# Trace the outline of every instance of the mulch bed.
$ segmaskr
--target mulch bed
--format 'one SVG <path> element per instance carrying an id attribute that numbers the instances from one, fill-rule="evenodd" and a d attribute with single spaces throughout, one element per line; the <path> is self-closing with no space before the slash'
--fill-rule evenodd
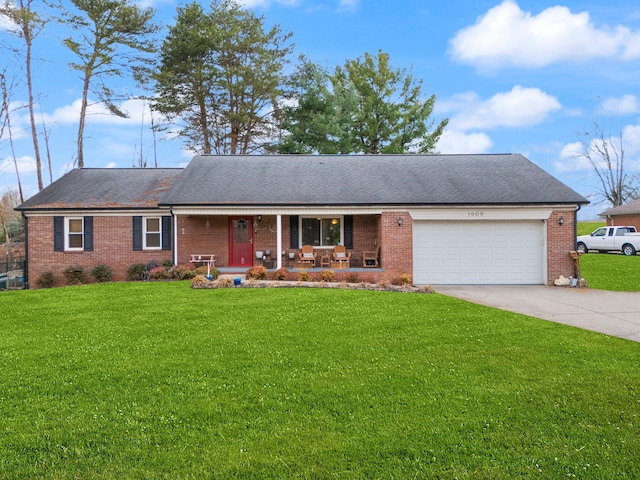
<path id="1" fill-rule="evenodd" d="M 196 289 L 237 288 L 326 288 L 356 290 L 385 291 L 419 293 L 434 293 L 434 290 L 429 286 L 396 285 L 388 284 L 375 284 L 362 282 L 358 283 L 334 282 L 294 281 L 254 280 L 242 280 L 239 285 L 235 285 L 233 280 L 229 278 L 224 278 L 210 281 L 200 275 L 191 282 L 191 287 Z"/>

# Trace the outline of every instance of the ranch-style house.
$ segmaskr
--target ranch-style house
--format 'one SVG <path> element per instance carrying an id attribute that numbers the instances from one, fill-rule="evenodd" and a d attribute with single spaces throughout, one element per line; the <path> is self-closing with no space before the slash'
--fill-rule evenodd
<path id="1" fill-rule="evenodd" d="M 482 155 L 339 155 L 196 156 L 185 168 L 125 169 L 90 168 L 74 169 L 16 208 L 24 215 L 27 232 L 26 280 L 32 285 L 43 272 L 52 272 L 59 280 L 68 266 L 82 266 L 86 272 L 102 263 L 112 268 L 113 280 L 124 280 L 130 265 L 169 260 L 174 264 L 208 261 L 222 272 L 243 272 L 253 265 L 264 265 L 269 269 L 330 269 L 356 273 L 361 281 L 392 281 L 405 273 L 412 275 L 414 284 L 552 284 L 557 277 L 575 275 L 575 264 L 568 252 L 574 249 L 577 210 L 589 201 L 519 154 L 486 154 Z"/>

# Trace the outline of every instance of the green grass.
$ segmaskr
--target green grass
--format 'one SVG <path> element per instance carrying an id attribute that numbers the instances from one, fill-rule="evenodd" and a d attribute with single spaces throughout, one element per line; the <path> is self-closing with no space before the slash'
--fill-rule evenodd
<path id="1" fill-rule="evenodd" d="M 581 276 L 587 280 L 590 288 L 618 291 L 640 291 L 640 256 L 626 256 L 614 253 L 609 254 L 605 253 L 589 253 L 582 256 L 580 260 Z"/>
<path id="2" fill-rule="evenodd" d="M 129 478 L 358 479 L 383 478 L 639 478 L 640 346 L 636 343 L 479 306 L 439 295 L 320 289 L 245 289 L 191 290 L 186 282 L 169 283 L 113 284 L 0 293 L 0 478 L 59 479 Z"/>
<path id="3" fill-rule="evenodd" d="M 606 222 L 602 221 L 593 221 L 589 222 L 577 222 L 577 236 L 583 235 L 587 235 L 591 233 L 597 229 L 601 227 L 606 226 Z"/>
<path id="4" fill-rule="evenodd" d="M 590 253 L 582 256 L 580 260 L 581 276 L 587 280 L 590 288 L 617 291 L 640 291 L 640 256 L 627 257 L 617 253 L 604 254 L 594 253 Z M 578 222 L 578 235 L 585 235 L 590 233 L 601 226 L 606 226 L 605 222 Z"/>

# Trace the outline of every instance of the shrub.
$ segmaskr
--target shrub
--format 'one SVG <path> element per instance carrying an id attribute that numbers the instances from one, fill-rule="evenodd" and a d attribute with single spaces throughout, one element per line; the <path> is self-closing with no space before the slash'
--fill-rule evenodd
<path id="1" fill-rule="evenodd" d="M 197 274 L 193 279 L 191 283 L 191 287 L 194 288 L 205 286 L 209 285 L 210 283 L 208 279 L 203 275 Z"/>
<path id="2" fill-rule="evenodd" d="M 184 265 L 176 265 L 172 268 L 171 273 L 174 278 L 180 280 L 193 279 L 196 275 L 195 266 L 191 263 Z"/>
<path id="3" fill-rule="evenodd" d="M 345 277 L 345 281 L 348 283 L 359 283 L 359 278 L 357 274 L 355 273 L 350 273 Z"/>
<path id="4" fill-rule="evenodd" d="M 234 286 L 234 280 L 228 277 L 226 277 L 219 280 L 218 281 L 218 286 L 223 287 L 225 288 Z"/>
<path id="5" fill-rule="evenodd" d="M 149 270 L 149 278 L 154 280 L 167 279 L 169 278 L 169 273 L 167 269 L 163 266 L 158 266 Z"/>
<path id="6" fill-rule="evenodd" d="M 305 269 L 301 269 L 298 274 L 298 281 L 310 281 L 311 279 L 310 275 L 309 274 Z"/>
<path id="7" fill-rule="evenodd" d="M 263 266 L 259 265 L 260 266 L 254 266 L 247 270 L 246 275 L 247 279 L 265 280 L 267 277 L 267 273 L 268 273 L 267 269 Z"/>
<path id="8" fill-rule="evenodd" d="M 134 264 L 128 268 L 127 273 L 127 280 L 132 281 L 139 281 L 144 279 L 144 275 L 146 270 L 146 265 L 142 264 Z"/>
<path id="9" fill-rule="evenodd" d="M 97 283 L 103 283 L 111 281 L 112 273 L 111 269 L 107 265 L 101 264 L 93 268 L 91 272 L 92 275 L 95 279 Z"/>
<path id="10" fill-rule="evenodd" d="M 174 265 L 172 260 L 170 259 L 165 259 L 162 263 L 161 265 L 165 267 L 168 270 L 172 268 L 173 266 Z"/>
<path id="11" fill-rule="evenodd" d="M 412 280 L 412 276 L 409 274 L 401 274 L 400 277 L 400 285 L 412 285 L 413 281 Z"/>
<path id="12" fill-rule="evenodd" d="M 323 270 L 321 273 L 321 282 L 334 282 L 335 280 L 335 275 L 333 271 L 331 270 Z"/>
<path id="13" fill-rule="evenodd" d="M 289 271 L 286 268 L 282 267 L 282 268 L 275 270 L 272 275 L 272 279 L 275 280 L 281 281 L 283 280 L 287 280 Z"/>
<path id="14" fill-rule="evenodd" d="M 64 275 L 66 279 L 68 285 L 78 285 L 83 284 L 85 280 L 83 267 L 79 266 L 70 266 L 64 271 Z"/>
<path id="15" fill-rule="evenodd" d="M 36 281 L 36 286 L 39 288 L 51 288 L 54 286 L 55 282 L 55 277 L 53 273 L 51 272 L 45 272 L 40 275 Z"/>

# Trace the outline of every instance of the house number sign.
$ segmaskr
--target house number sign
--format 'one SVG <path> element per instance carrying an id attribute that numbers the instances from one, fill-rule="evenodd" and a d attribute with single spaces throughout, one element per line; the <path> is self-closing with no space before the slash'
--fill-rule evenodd
<path id="1" fill-rule="evenodd" d="M 482 211 L 468 211 L 468 217 L 478 218 L 484 216 L 484 212 Z"/>

